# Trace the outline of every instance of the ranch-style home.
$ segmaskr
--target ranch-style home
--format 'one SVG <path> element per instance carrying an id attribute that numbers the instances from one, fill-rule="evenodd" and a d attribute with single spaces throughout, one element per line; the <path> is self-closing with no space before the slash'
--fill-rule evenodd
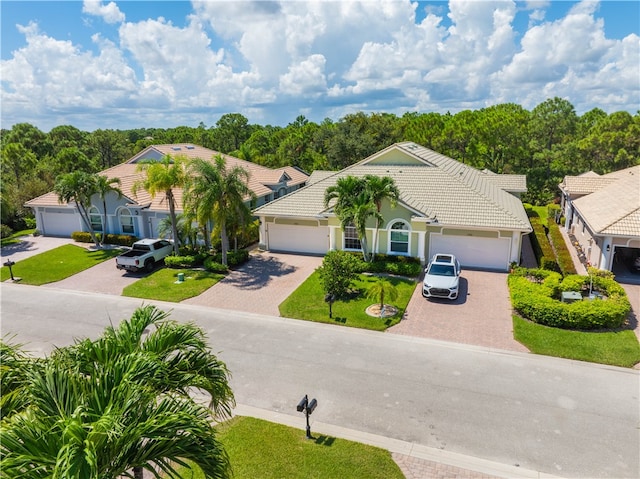
<path id="1" fill-rule="evenodd" d="M 107 195 L 107 224 L 103 225 L 103 202 L 96 194 L 92 199 L 90 211 L 91 220 L 95 231 L 144 237 L 158 237 L 158 223 L 169 215 L 169 208 L 164 194 L 157 194 L 153 199 L 149 193 L 142 189 L 134 193 L 134 184 L 144 178 L 145 173 L 138 169 L 140 161 L 158 161 L 168 155 L 172 157 L 200 158 L 210 160 L 221 153 L 203 147 L 189 144 L 151 145 L 126 162 L 103 171 L 99 173 L 108 178 L 119 178 L 121 182 L 119 187 L 123 194 L 120 199 L 114 192 Z M 249 206 L 254 207 L 262 205 L 289 193 L 305 185 L 309 175 L 298 168 L 288 167 L 272 169 L 223 154 L 228 168 L 240 166 L 246 169 L 250 175 L 248 185 L 256 197 L 256 201 Z M 38 229 L 42 235 L 68 237 L 75 231 L 87 231 L 74 204 L 60 203 L 55 192 L 49 192 L 26 203 L 34 212 Z M 182 189 L 173 189 L 178 213 L 182 212 Z"/>
<path id="2" fill-rule="evenodd" d="M 371 175 L 392 177 L 400 192 L 400 200 L 394 209 L 387 201 L 381 211 L 385 221 L 379 230 L 376 252 L 385 254 L 418 257 L 423 263 L 436 253 L 454 253 L 464 267 L 506 271 L 512 262 L 519 263 L 523 236 L 529 233 L 532 229 L 519 196 L 526 191 L 526 179 L 524 175 L 500 175 L 476 169 L 414 143 L 402 141 L 338 172 L 316 171 L 309 178 L 307 186 L 286 196 L 257 208 L 253 213 L 260 218 L 260 247 L 266 250 L 315 254 L 323 254 L 331 250 L 360 251 L 360 243 L 353 227 L 343 229 L 331 206 L 325 207 L 324 196 L 326 189 L 342 177 Z M 372 246 L 375 227 L 373 217 L 367 227 L 367 243 Z"/>
<path id="3" fill-rule="evenodd" d="M 562 212 L 565 219 L 565 228 L 585 254 L 587 262 L 597 268 L 612 271 L 617 275 L 628 273 L 633 270 L 635 260 L 640 257 L 640 165 L 603 175 L 589 172 L 576 176 L 566 176 L 559 186 L 561 192 Z"/>

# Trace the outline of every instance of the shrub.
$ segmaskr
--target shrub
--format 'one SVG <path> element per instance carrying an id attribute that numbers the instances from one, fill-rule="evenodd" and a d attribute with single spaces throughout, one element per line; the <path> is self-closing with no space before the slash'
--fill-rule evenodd
<path id="1" fill-rule="evenodd" d="M 2 224 L 0 226 L 0 238 L 6 238 L 12 235 L 13 231 L 8 225 Z"/>
<path id="2" fill-rule="evenodd" d="M 35 229 L 36 227 L 36 219 L 31 217 L 26 217 L 22 220 L 24 220 L 25 226 L 28 229 Z"/>
<path id="3" fill-rule="evenodd" d="M 324 292 L 328 295 L 332 295 L 336 298 L 345 297 L 350 290 L 353 282 L 357 277 L 358 273 L 357 268 L 360 266 L 357 259 L 350 253 L 338 250 L 339 251 L 331 251 L 326 254 L 323 260 L 321 267 L 317 269 Z"/>
<path id="4" fill-rule="evenodd" d="M 573 260 L 562 235 L 560 228 L 553 218 L 548 218 L 548 224 L 549 238 L 556 256 L 558 266 L 563 275 L 577 274 Z"/>
<path id="5" fill-rule="evenodd" d="M 107 244 L 131 247 L 134 242 L 138 241 L 139 238 L 135 236 L 114 234 L 107 234 L 104 239 L 104 243 Z M 71 237 L 74 241 L 84 243 L 92 243 L 91 236 L 89 232 L 76 231 L 71 234 Z M 97 233 L 97 238 L 101 237 L 101 233 Z"/>
<path id="6" fill-rule="evenodd" d="M 559 272 L 560 270 L 555 258 L 555 254 L 551 246 L 547 237 L 547 228 L 541 224 L 538 218 L 533 217 L 529 219 L 533 229 L 533 235 L 530 235 L 532 245 L 537 261 L 541 268 L 553 271 Z"/>
<path id="7" fill-rule="evenodd" d="M 356 260 L 355 267 L 357 273 L 371 273 L 378 274 L 385 273 L 409 277 L 416 277 L 421 274 L 422 266 L 419 258 L 406 256 L 392 255 L 376 254 L 374 261 L 370 262 L 365 262 L 360 253 L 350 252 L 346 252 Z"/>
<path id="8" fill-rule="evenodd" d="M 631 308 L 623 288 L 611 278 L 604 276 L 590 276 L 570 275 L 563 280 L 559 273 L 542 270 L 528 270 L 521 268 L 509 275 L 508 280 L 512 304 L 515 310 L 525 318 L 537 323 L 558 328 L 586 330 L 621 328 Z M 572 303 L 564 303 L 558 300 L 562 291 L 582 291 L 592 280 L 595 289 L 605 294 L 606 299 L 583 300 Z"/>
<path id="9" fill-rule="evenodd" d="M 228 267 L 220 263 L 215 261 L 213 257 L 208 257 L 204 262 L 204 268 L 208 271 L 214 273 L 224 274 L 228 273 Z"/>
<path id="10" fill-rule="evenodd" d="M 239 250 L 235 251 L 231 251 L 227 252 L 227 262 L 230 267 L 235 267 L 240 265 L 248 261 L 250 255 L 247 250 Z M 222 263 L 222 254 L 219 252 L 212 256 L 215 262 Z"/>
<path id="11" fill-rule="evenodd" d="M 184 256 L 169 256 L 165 257 L 165 265 L 170 268 L 178 269 L 191 268 L 197 265 L 197 260 L 196 256 L 192 255 L 186 255 Z"/>

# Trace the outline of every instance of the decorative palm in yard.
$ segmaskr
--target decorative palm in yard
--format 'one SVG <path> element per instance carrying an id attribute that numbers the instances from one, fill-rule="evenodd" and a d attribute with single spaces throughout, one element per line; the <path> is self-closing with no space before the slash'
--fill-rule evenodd
<path id="1" fill-rule="evenodd" d="M 101 239 L 101 244 L 104 245 L 105 238 L 108 233 L 106 197 L 110 193 L 115 193 L 119 200 L 123 194 L 118 186 L 122 183 L 119 178 L 109 178 L 103 175 L 96 175 L 96 191 L 102 201 L 103 209 L 103 223 L 102 225 L 103 229 Z"/>
<path id="2" fill-rule="evenodd" d="M 26 357 L 15 347 L 2 344 L 2 380 L 4 415 L 0 428 L 0 446 L 3 475 L 10 478 L 116 478 L 122 475 L 141 479 L 144 468 L 158 478 L 160 471 L 172 473 L 176 464 L 181 465 L 188 459 L 199 465 L 207 478 L 225 478 L 230 476 L 228 457 L 217 440 L 213 423 L 229 416 L 234 402 L 228 383 L 229 373 L 225 365 L 209 351 L 203 331 L 194 325 L 169 320 L 167 314 L 150 305 L 136 310 L 130 319 L 107 329 L 98 340 L 82 340 L 69 347 L 57 349 L 49 358 L 39 360 Z M 210 399 L 210 409 L 194 400 L 190 394 L 193 388 L 208 392 Z M 14 399 L 4 401 L 5 394 Z"/>
<path id="3" fill-rule="evenodd" d="M 186 185 L 185 198 L 185 205 L 189 210 L 194 212 L 198 222 L 202 225 L 213 221 L 216 229 L 220 233 L 221 243 L 222 262 L 225 266 L 228 264 L 227 255 L 229 248 L 228 231 L 227 227 L 231 217 L 237 220 L 250 218 L 250 212 L 246 202 L 247 198 L 252 198 L 253 194 L 248 186 L 249 172 L 243 168 L 238 166 L 228 169 L 223 155 L 218 155 L 211 161 L 200 159 L 194 159 L 189 166 L 190 178 Z"/>
<path id="4" fill-rule="evenodd" d="M 90 218 L 89 209 L 91 206 L 91 197 L 98 192 L 96 179 L 98 175 L 95 175 L 79 170 L 73 172 L 61 175 L 57 178 L 54 190 L 57 195 L 60 202 L 74 203 L 79 214 L 93 241 L 98 248 L 99 242 L 97 238 Z"/>
<path id="5" fill-rule="evenodd" d="M 174 247 L 175 254 L 179 255 L 179 246 L 176 215 L 176 205 L 174 189 L 183 187 L 186 181 L 185 159 L 179 157 L 173 158 L 168 155 L 157 161 L 151 161 L 140 163 L 138 169 L 146 172 L 146 178 L 135 183 L 133 188 L 134 194 L 142 188 L 154 197 L 159 193 L 163 193 L 167 200 L 173 229 Z"/>
<path id="6" fill-rule="evenodd" d="M 398 291 L 396 287 L 391 283 L 383 278 L 379 278 L 372 286 L 368 288 L 367 293 L 367 298 L 377 300 L 379 301 L 379 307 L 381 311 L 385 306 L 385 299 L 391 301 L 395 301 L 398 296 Z"/>

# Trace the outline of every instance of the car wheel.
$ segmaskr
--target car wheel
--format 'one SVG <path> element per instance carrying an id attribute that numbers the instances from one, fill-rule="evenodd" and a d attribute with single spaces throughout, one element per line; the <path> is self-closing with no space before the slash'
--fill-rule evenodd
<path id="1" fill-rule="evenodd" d="M 154 268 L 154 264 L 153 260 L 150 260 L 145 263 L 145 270 L 150 273 L 151 272 L 152 272 Z"/>

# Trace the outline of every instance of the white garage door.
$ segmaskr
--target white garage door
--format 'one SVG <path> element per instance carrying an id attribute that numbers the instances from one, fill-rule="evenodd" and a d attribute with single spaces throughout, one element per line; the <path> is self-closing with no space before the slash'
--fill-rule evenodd
<path id="1" fill-rule="evenodd" d="M 431 234 L 430 239 L 430 251 L 429 258 L 438 253 L 451 253 L 455 255 L 463 267 L 479 268 L 484 269 L 507 270 L 509 265 L 510 251 L 510 239 L 506 238 L 491 238 L 467 236 L 441 235 Z"/>
<path id="2" fill-rule="evenodd" d="M 41 217 L 42 223 L 41 229 L 44 235 L 51 236 L 70 237 L 73 232 L 82 230 L 78 214 L 72 210 L 56 210 L 43 212 Z"/>
<path id="3" fill-rule="evenodd" d="M 269 251 L 281 251 L 307 253 L 322 254 L 327 253 L 329 246 L 329 231 L 327 227 L 301 226 L 295 225 L 267 224 L 268 244 Z"/>

